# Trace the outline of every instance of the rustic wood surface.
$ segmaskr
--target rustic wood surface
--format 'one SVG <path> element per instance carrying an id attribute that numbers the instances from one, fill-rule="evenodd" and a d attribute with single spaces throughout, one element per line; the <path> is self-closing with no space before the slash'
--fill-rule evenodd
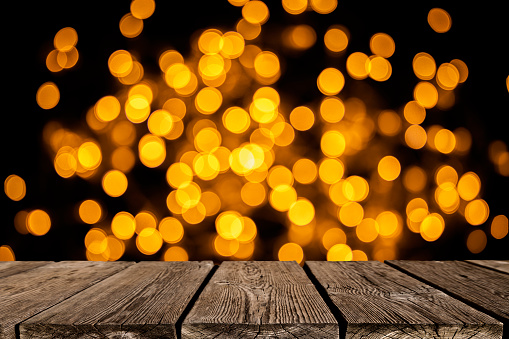
<path id="1" fill-rule="evenodd" d="M 466 302 L 476 308 L 493 316 L 504 323 L 506 328 L 504 332 L 504 338 L 509 338 L 507 327 L 509 327 L 509 275 L 489 269 L 476 266 L 465 262 L 455 261 L 406 261 L 398 260 L 387 262 L 400 269 L 404 272 L 412 275 L 442 290 L 458 299 Z"/>
<path id="2" fill-rule="evenodd" d="M 15 338 L 15 325 L 77 293 L 132 264 L 128 262 L 107 263 L 103 262 L 73 262 L 69 261 L 49 264 L 0 279 L 0 338 Z"/>
<path id="3" fill-rule="evenodd" d="M 176 324 L 189 302 L 214 266 L 210 260 L 205 262 L 140 262 L 98 283 L 82 292 L 31 318 L 20 325 L 21 338 L 80 338 L 84 337 L 103 338 L 177 338 Z"/>
<path id="4" fill-rule="evenodd" d="M 491 338 L 502 338 L 502 324 L 495 319 L 474 309 L 436 289 L 406 275 L 397 270 L 377 261 L 359 262 L 324 262 L 308 261 L 306 264 L 327 293 L 346 323 L 346 331 L 343 335 L 347 338 Z"/>
<path id="5" fill-rule="evenodd" d="M 0 278 L 6 277 L 12 275 L 30 270 L 53 262 L 49 261 L 5 261 L 0 263 Z"/>
<path id="6" fill-rule="evenodd" d="M 467 260 L 467 262 L 475 264 L 479 266 L 490 268 L 501 272 L 508 273 L 509 273 L 509 260 Z"/>
<path id="7" fill-rule="evenodd" d="M 338 338 L 339 332 L 337 321 L 301 267 L 295 262 L 225 262 L 221 264 L 201 294 L 182 325 L 182 338 L 305 338 Z"/>

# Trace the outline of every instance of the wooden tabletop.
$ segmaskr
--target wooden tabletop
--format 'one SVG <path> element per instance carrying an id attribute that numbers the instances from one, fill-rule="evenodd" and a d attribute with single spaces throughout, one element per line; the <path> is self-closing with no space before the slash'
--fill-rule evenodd
<path id="1" fill-rule="evenodd" d="M 471 261 L 445 261 L 327 262 L 309 261 L 302 267 L 294 262 L 253 262 L 229 261 L 215 266 L 211 261 L 193 262 L 0 262 L 0 338 L 494 338 L 509 338 L 509 261 Z"/>

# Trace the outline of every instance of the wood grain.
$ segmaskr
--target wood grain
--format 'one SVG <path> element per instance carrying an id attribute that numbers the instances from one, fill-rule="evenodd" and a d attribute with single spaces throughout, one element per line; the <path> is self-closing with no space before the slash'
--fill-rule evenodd
<path id="1" fill-rule="evenodd" d="M 68 261 L 64 262 L 52 263 L 0 279 L 0 338 L 15 338 L 15 325 L 77 293 L 132 264 L 128 262 L 77 262 Z"/>
<path id="2" fill-rule="evenodd" d="M 346 324 L 342 337 L 349 338 L 485 338 L 502 338 L 502 324 L 495 319 L 474 309 L 436 289 L 406 275 L 378 261 L 362 262 L 320 262 L 308 261 L 306 265 L 322 286 Z"/>
<path id="3" fill-rule="evenodd" d="M 468 262 L 476 265 L 493 269 L 501 272 L 508 273 L 509 273 L 509 260 L 465 260 Z"/>
<path id="4" fill-rule="evenodd" d="M 4 262 L 0 262 L 0 279 L 8 276 L 27 271 L 53 262 L 49 261 L 6 261 Z"/>
<path id="5" fill-rule="evenodd" d="M 182 324 L 182 338 L 296 338 L 338 338 L 339 331 L 337 322 L 325 303 L 300 266 L 295 262 L 223 262 L 200 295 L 197 301 Z"/>
<path id="6" fill-rule="evenodd" d="M 31 318 L 20 325 L 20 338 L 80 338 L 84 337 L 107 338 L 177 338 L 176 324 L 189 302 L 213 267 L 211 260 L 204 262 L 140 262 L 110 277 L 53 307 Z"/>
<path id="7" fill-rule="evenodd" d="M 478 309 L 491 315 L 504 323 L 505 327 L 509 326 L 509 275 L 489 269 L 476 266 L 468 263 L 457 261 L 401 261 L 389 261 L 388 263 L 442 290 L 458 299 L 463 301 Z M 507 328 L 504 332 L 504 338 L 508 338 Z"/>

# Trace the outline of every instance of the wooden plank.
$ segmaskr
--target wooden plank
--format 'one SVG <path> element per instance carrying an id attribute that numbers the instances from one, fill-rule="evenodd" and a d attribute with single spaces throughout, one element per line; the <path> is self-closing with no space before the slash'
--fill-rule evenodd
<path id="1" fill-rule="evenodd" d="M 132 266 L 104 280 L 80 293 L 20 324 L 20 338 L 31 338 L 35 336 L 39 338 L 80 338 L 84 337 L 103 338 L 177 338 L 176 324 L 190 301 L 214 265 L 210 260 L 205 262 L 142 262 Z"/>
<path id="2" fill-rule="evenodd" d="M 471 305 L 476 308 L 489 314 L 503 322 L 505 326 L 509 326 L 509 275 L 499 272 L 458 261 L 401 261 L 400 260 L 387 262 L 395 267 L 422 280 Z M 509 333 L 504 333 L 504 338 L 509 338 Z"/>
<path id="3" fill-rule="evenodd" d="M 328 307 L 302 269 L 296 262 L 231 262 L 222 263 L 201 294 L 182 325 L 182 338 L 265 338 L 269 337 L 286 338 L 338 338 L 339 334 L 338 324 Z"/>
<path id="4" fill-rule="evenodd" d="M 78 292 L 131 265 L 129 262 L 79 262 L 67 261 L 49 264 L 17 274 L 2 278 L 0 282 L 0 338 L 15 338 L 15 325 L 36 314 L 56 304 Z"/>
<path id="5" fill-rule="evenodd" d="M 509 260 L 465 260 L 468 262 L 476 265 L 493 269 L 501 272 L 508 273 L 509 273 Z"/>
<path id="6" fill-rule="evenodd" d="M 345 328 L 342 337 L 349 338 L 502 338 L 502 324 L 495 319 L 474 309 L 436 289 L 406 275 L 397 270 L 377 261 L 359 262 L 322 262 L 308 261 L 306 265 L 330 298 L 336 310 L 344 320 Z"/>
<path id="7" fill-rule="evenodd" d="M 51 261 L 7 261 L 5 262 L 0 262 L 0 279 L 5 277 L 26 271 L 51 263 Z"/>

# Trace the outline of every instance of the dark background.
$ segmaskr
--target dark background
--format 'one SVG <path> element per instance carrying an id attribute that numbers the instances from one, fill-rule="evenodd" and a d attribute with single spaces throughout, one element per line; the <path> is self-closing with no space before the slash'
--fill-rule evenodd
<path id="1" fill-rule="evenodd" d="M 47 260 L 84 259 L 83 239 L 89 227 L 76 222 L 74 207 L 79 201 L 92 196 L 113 209 L 122 208 L 122 203 L 106 196 L 99 185 L 90 185 L 80 178 L 62 179 L 54 171 L 51 158 L 46 151 L 42 139 L 42 128 L 49 120 L 57 120 L 69 128 L 86 128 L 85 113 L 101 96 L 115 93 L 121 86 L 109 73 L 106 62 L 110 54 L 117 49 L 137 50 L 146 74 L 158 74 L 157 55 L 171 46 L 186 56 L 189 51 L 189 39 L 196 30 L 212 27 L 233 30 L 236 22 L 241 16 L 241 9 L 231 5 L 225 0 L 203 1 L 157 1 L 155 15 L 145 21 L 144 31 L 138 38 L 128 39 L 121 36 L 118 27 L 119 19 L 129 11 L 129 1 L 57 1 L 20 2 L 11 1 L 2 6 L 2 93 L 0 121 L 2 127 L 1 158 L 2 180 L 15 172 L 27 181 L 27 195 L 21 202 L 14 202 L 1 194 L 0 243 L 12 246 L 18 260 Z M 448 111 L 429 110 L 424 126 L 437 123 L 452 130 L 463 125 L 473 134 L 473 144 L 470 154 L 460 159 L 464 168 L 479 173 L 483 184 L 482 196 L 490 205 L 490 219 L 481 227 L 489 235 L 489 223 L 494 215 L 509 213 L 509 179 L 496 174 L 487 154 L 488 145 L 495 140 L 509 141 L 508 133 L 509 95 L 505 83 L 509 70 L 508 48 L 509 28 L 496 2 L 480 2 L 474 6 L 461 2 L 398 2 L 398 5 L 382 2 L 341 1 L 333 13 L 325 16 L 310 12 L 295 16 L 284 13 L 280 1 L 267 1 L 272 15 L 262 30 L 263 47 L 277 49 L 279 45 L 272 32 L 280 32 L 285 25 L 305 23 L 315 28 L 318 38 L 314 47 L 297 57 L 285 55 L 285 71 L 277 86 L 304 103 L 320 96 L 316 86 L 306 86 L 300 79 L 314 79 L 324 67 L 337 67 L 346 73 L 344 60 L 348 54 L 359 50 L 369 55 L 369 38 L 376 32 L 386 32 L 396 41 L 396 53 L 389 59 L 394 69 L 391 78 L 383 83 L 365 80 L 383 99 L 382 107 L 396 109 L 412 98 L 413 88 L 418 81 L 413 73 L 411 62 L 416 53 L 426 51 L 434 57 L 438 65 L 458 57 L 469 66 L 469 78 L 456 91 L 456 105 Z M 472 257 L 464 246 L 467 231 L 474 228 L 465 224 L 465 229 L 452 231 L 433 243 L 427 243 L 415 235 L 409 235 L 409 242 L 401 241 L 400 258 L 452 259 Z M 79 62 L 74 68 L 57 73 L 48 72 L 45 65 L 45 57 L 53 48 L 53 37 L 58 30 L 67 26 L 75 28 L 78 33 Z M 50 212 L 53 224 L 50 232 L 42 237 L 18 234 L 13 225 L 13 218 L 20 209 L 42 208 Z M 350 30 L 351 38 L 346 55 L 339 59 L 330 58 L 324 53 L 322 36 L 331 24 L 342 24 Z M 39 108 L 34 100 L 38 86 L 47 81 L 54 81 L 60 89 L 61 99 L 58 106 L 48 112 Z M 442 7 L 450 13 L 453 21 L 451 31 L 437 35 L 426 22 L 427 12 L 434 7 Z M 477 258 L 507 258 L 508 239 L 495 240 L 488 235 L 488 246 Z M 138 168 L 141 179 L 137 184 L 143 188 L 156 185 Z M 260 235 L 270 241 L 271 233 L 264 233 L 261 226 Z M 271 259 L 272 252 L 263 257 Z M 133 259 L 147 258 L 141 255 Z"/>

